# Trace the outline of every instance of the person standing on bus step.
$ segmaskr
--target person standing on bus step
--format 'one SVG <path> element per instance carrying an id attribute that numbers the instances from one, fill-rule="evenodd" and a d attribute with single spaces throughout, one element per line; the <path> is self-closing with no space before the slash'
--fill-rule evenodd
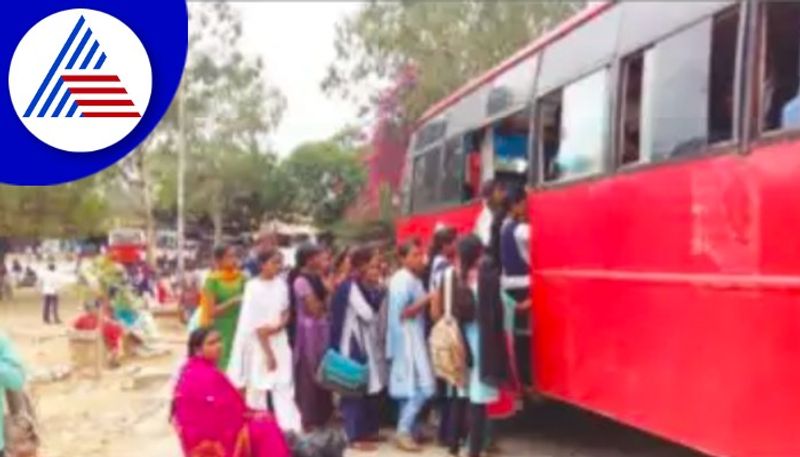
<path id="1" fill-rule="evenodd" d="M 60 324 L 61 322 L 59 315 L 59 292 L 61 285 L 61 279 L 56 271 L 55 265 L 51 262 L 41 274 L 39 282 L 40 289 L 43 297 L 43 320 L 45 324 Z"/>
<path id="2" fill-rule="evenodd" d="M 501 252 L 502 270 L 501 283 L 503 291 L 504 315 L 504 328 L 509 358 L 509 381 L 499 387 L 499 400 L 488 407 L 489 419 L 505 419 L 515 414 L 521 407 L 522 384 L 531 385 L 532 381 L 530 365 L 530 321 L 527 312 L 530 307 L 530 266 L 529 237 L 530 229 L 527 219 L 526 191 L 518 186 L 509 189 L 507 195 L 508 217 L 504 222 L 501 233 Z"/>
<path id="3" fill-rule="evenodd" d="M 435 381 L 428 351 L 428 347 L 425 335 L 425 312 L 430 303 L 431 295 L 426 293 L 423 283 L 419 278 L 425 267 L 424 253 L 418 242 L 409 241 L 402 244 L 397 250 L 402 266 L 391 278 L 389 284 L 386 355 L 390 362 L 389 389 L 390 396 L 398 401 L 400 409 L 395 444 L 399 449 L 408 452 L 420 452 L 421 448 L 417 440 L 418 434 L 418 417 L 426 403 L 435 393 Z"/>
<path id="4" fill-rule="evenodd" d="M 222 354 L 218 361 L 219 368 L 224 371 L 227 369 L 239 318 L 243 293 L 246 279 L 238 267 L 238 261 L 233 248 L 229 246 L 221 246 L 214 249 L 215 268 L 205 281 L 200 309 L 200 327 L 212 326 L 219 332 L 223 342 Z"/>
<path id="5" fill-rule="evenodd" d="M 502 266 L 502 277 L 501 282 L 504 290 L 518 302 L 522 302 L 529 297 L 530 287 L 530 227 L 527 220 L 528 218 L 526 192 L 522 187 L 511 187 L 508 192 L 506 199 L 508 207 L 508 216 L 502 225 L 500 246 Z"/>
<path id="6" fill-rule="evenodd" d="M 489 247 L 491 242 L 492 228 L 492 223 L 495 213 L 501 209 L 503 201 L 505 197 L 505 191 L 503 185 L 492 178 L 484 183 L 481 189 L 481 196 L 483 203 L 483 208 L 479 215 L 474 228 L 473 233 L 479 237 L 485 247 Z"/>

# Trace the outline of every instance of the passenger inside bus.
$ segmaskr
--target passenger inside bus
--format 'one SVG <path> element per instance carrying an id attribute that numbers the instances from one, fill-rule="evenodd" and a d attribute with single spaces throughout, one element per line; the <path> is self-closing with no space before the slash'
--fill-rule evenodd
<path id="1" fill-rule="evenodd" d="M 784 2 L 777 2 L 764 4 L 766 15 L 765 20 L 766 28 L 765 39 L 764 71 L 761 88 L 761 113 L 762 131 L 776 130 L 788 126 L 783 124 L 782 119 L 783 111 L 789 103 L 800 95 L 799 87 L 800 79 L 800 3 Z"/>
<path id="2" fill-rule="evenodd" d="M 718 17 L 714 24 L 712 40 L 711 66 L 710 70 L 709 131 L 708 144 L 731 140 L 733 136 L 734 88 L 736 55 L 739 20 L 738 8 L 732 12 Z"/>
<path id="3" fill-rule="evenodd" d="M 494 126 L 492 130 L 494 137 L 494 147 L 495 179 L 507 186 L 524 186 L 527 180 L 527 176 L 529 160 L 530 123 L 530 110 L 525 109 L 500 120 Z"/>
<path id="4" fill-rule="evenodd" d="M 644 64 L 644 53 L 639 53 L 628 58 L 624 63 L 624 75 L 623 86 L 624 101 L 622 108 L 622 129 L 620 141 L 622 148 L 621 164 L 624 165 L 639 162 L 641 153 L 641 116 L 642 92 L 642 83 Z"/>
<path id="5" fill-rule="evenodd" d="M 560 147 L 561 115 L 562 92 L 559 90 L 542 99 L 540 103 L 541 143 L 544 160 L 543 169 L 545 181 L 553 181 L 558 180 L 561 175 L 560 168 L 557 162 L 557 158 Z"/>
<path id="6" fill-rule="evenodd" d="M 524 110 L 498 122 L 493 129 L 494 137 L 494 143 L 496 162 L 496 169 L 500 171 L 523 174 L 527 171 L 528 155 L 529 125 L 528 110 Z"/>
<path id="7" fill-rule="evenodd" d="M 711 54 L 709 73 L 707 133 L 705 137 L 693 138 L 683 142 L 673 149 L 671 157 L 679 157 L 695 154 L 703 150 L 706 146 L 733 140 L 734 130 L 734 95 L 739 17 L 739 9 L 734 9 L 715 18 L 712 31 Z"/>
<path id="8" fill-rule="evenodd" d="M 464 140 L 464 146 L 466 154 L 466 159 L 464 162 L 464 175 L 462 194 L 462 201 L 466 202 L 471 201 L 476 198 L 481 182 L 481 153 L 480 149 L 483 142 L 484 131 L 482 130 L 466 133 Z"/>

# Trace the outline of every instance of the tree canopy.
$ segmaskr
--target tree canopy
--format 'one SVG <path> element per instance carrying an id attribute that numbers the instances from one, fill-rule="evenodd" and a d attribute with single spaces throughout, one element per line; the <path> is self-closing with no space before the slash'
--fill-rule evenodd
<path id="1" fill-rule="evenodd" d="M 366 3 L 356 15 L 344 19 L 337 25 L 335 46 L 336 56 L 321 87 L 326 91 L 360 103 L 364 112 L 373 111 L 385 103 L 393 101 L 399 117 L 414 121 L 429 106 L 470 79 L 498 63 L 518 49 L 580 8 L 584 1 L 545 2 L 491 2 L 470 0 L 455 2 L 427 2 L 423 1 L 375 2 Z M 387 100 L 385 89 L 387 83 L 408 86 L 393 100 Z M 365 91 L 364 87 L 373 87 L 373 91 Z"/>
<path id="2" fill-rule="evenodd" d="M 318 225 L 329 225 L 341 218 L 348 207 L 354 202 L 366 179 L 365 169 L 358 151 L 340 134 L 326 141 L 308 143 L 300 146 L 280 165 L 283 182 L 288 185 L 283 189 L 274 185 L 270 186 L 270 192 L 275 193 L 291 192 L 293 194 L 290 206 L 296 214 L 309 215 Z"/>

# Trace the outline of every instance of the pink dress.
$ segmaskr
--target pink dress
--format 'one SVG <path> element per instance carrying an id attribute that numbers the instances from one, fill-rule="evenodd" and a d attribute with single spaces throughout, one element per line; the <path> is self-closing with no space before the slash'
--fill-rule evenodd
<path id="1" fill-rule="evenodd" d="M 217 367 L 212 363 L 200 358 L 195 357 L 190 359 L 184 367 L 176 387 L 173 403 L 173 419 L 186 457 L 290 457 L 290 451 L 286 442 L 274 419 L 269 414 L 249 412 L 240 394 Z"/>

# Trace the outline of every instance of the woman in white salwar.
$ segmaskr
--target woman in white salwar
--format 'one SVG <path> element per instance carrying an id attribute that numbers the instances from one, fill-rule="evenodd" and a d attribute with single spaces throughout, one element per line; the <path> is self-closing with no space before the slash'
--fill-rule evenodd
<path id="1" fill-rule="evenodd" d="M 227 374 L 234 385 L 245 392 L 248 407 L 262 411 L 268 409 L 268 399 L 272 400 L 272 408 L 281 429 L 287 432 L 298 433 L 302 430 L 300 415 L 294 399 L 292 352 L 289 343 L 286 329 L 290 318 L 288 285 L 279 275 L 283 265 L 282 254 L 277 250 L 270 250 L 259 255 L 260 275 L 250 280 L 245 287 L 240 315 Z"/>

